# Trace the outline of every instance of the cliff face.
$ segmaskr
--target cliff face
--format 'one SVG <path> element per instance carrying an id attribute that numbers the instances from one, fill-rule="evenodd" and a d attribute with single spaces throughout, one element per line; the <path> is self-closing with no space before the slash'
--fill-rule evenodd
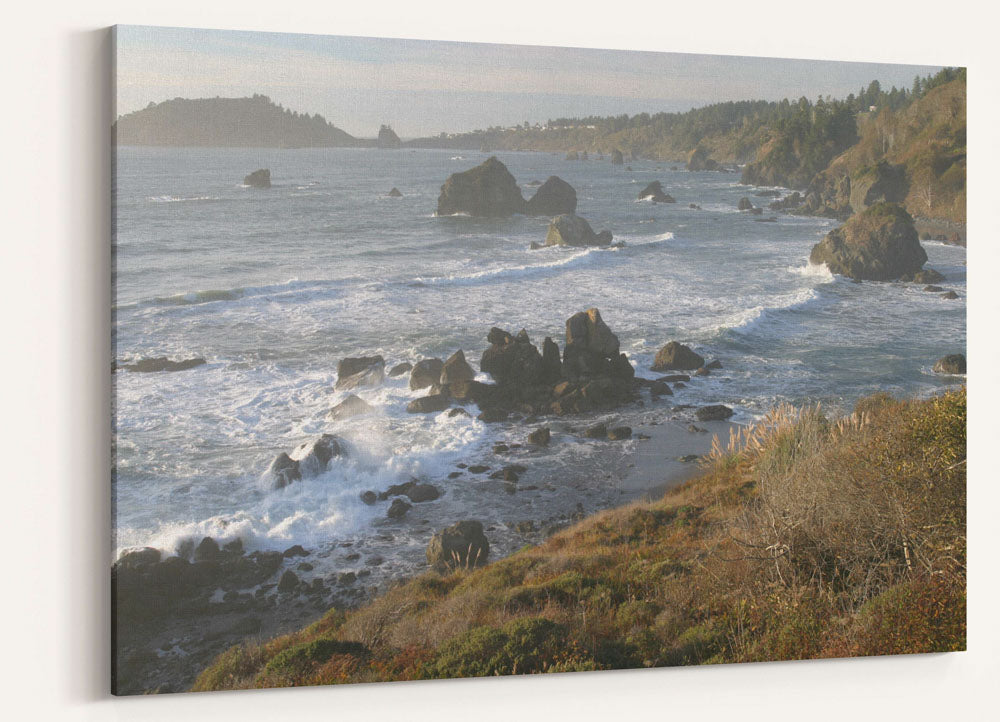
<path id="1" fill-rule="evenodd" d="M 365 144 L 329 123 L 320 115 L 299 114 L 275 104 L 267 96 L 255 95 L 249 98 L 174 99 L 157 104 L 152 103 L 145 109 L 120 117 L 114 125 L 114 141 L 119 145 L 220 147 L 351 147 Z"/>
<path id="2" fill-rule="evenodd" d="M 866 202 L 878 201 L 881 188 L 897 196 L 882 199 L 902 203 L 911 216 L 965 222 L 966 214 L 966 86 L 964 79 L 957 79 L 933 89 L 900 112 L 894 113 L 887 109 L 863 117 L 859 123 L 860 139 L 856 144 L 833 160 L 828 168 L 813 178 L 808 191 L 815 194 L 822 215 L 843 215 L 864 210 L 867 195 L 875 195 Z M 847 193 L 837 193 L 836 188 L 847 189 Z"/>

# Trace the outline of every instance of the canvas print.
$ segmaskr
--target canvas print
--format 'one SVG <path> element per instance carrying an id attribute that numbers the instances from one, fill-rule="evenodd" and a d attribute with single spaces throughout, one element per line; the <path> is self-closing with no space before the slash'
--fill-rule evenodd
<path id="1" fill-rule="evenodd" d="M 955 651 L 966 647 L 966 73 L 963 68 L 344 37 L 124 26 L 114 28 L 113 223 L 113 521 L 112 538 L 113 692 L 121 695 L 640 668 Z"/>

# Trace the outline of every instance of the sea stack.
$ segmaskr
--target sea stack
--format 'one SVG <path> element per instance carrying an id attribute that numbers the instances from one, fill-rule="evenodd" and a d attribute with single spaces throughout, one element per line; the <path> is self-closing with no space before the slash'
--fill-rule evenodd
<path id="1" fill-rule="evenodd" d="M 894 280 L 920 271 L 928 257 L 920 243 L 911 216 L 900 206 L 890 203 L 878 203 L 866 210 L 853 216 L 843 225 L 833 230 L 819 243 L 813 247 L 809 261 L 814 264 L 826 264 L 831 272 L 857 280 L 884 281 Z"/>
<path id="2" fill-rule="evenodd" d="M 263 189 L 271 187 L 270 170 L 268 169 L 258 169 L 244 177 L 243 184 L 250 187 Z"/>

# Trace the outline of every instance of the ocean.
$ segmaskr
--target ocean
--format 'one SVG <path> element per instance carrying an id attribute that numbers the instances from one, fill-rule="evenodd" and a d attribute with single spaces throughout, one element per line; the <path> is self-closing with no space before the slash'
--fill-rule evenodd
<path id="1" fill-rule="evenodd" d="M 562 154 L 497 152 L 530 198 L 530 183 L 558 175 L 577 189 L 579 214 L 625 243 L 621 249 L 528 248 L 545 238 L 548 218 L 480 219 L 434 215 L 440 186 L 450 174 L 480 164 L 489 154 L 431 150 L 323 149 L 195 149 L 122 147 L 116 150 L 113 330 L 116 359 L 205 357 L 208 364 L 179 373 L 114 373 L 115 551 L 150 545 L 172 554 L 184 540 L 240 538 L 247 550 L 307 547 L 317 576 L 375 567 L 374 582 L 417 572 L 432 531 L 464 518 L 483 520 L 496 554 L 505 554 L 534 539 L 521 522 L 542 534 L 546 525 L 621 503 L 635 493 L 625 481 L 641 440 L 616 443 L 583 440 L 568 428 L 603 418 L 639 426 L 653 411 L 685 421 L 684 405 L 727 404 L 739 423 L 750 422 L 778 402 L 821 403 L 833 411 L 849 409 L 858 398 L 880 389 L 904 396 L 929 394 L 962 379 L 932 374 L 934 360 L 966 348 L 966 250 L 960 247 L 924 241 L 929 260 L 960 298 L 948 301 L 914 283 L 851 283 L 807 262 L 811 247 L 838 223 L 828 219 L 779 215 L 775 223 L 736 210 L 742 196 L 764 207 L 771 198 L 753 196 L 763 188 L 739 185 L 738 173 L 688 172 L 667 162 L 632 161 L 631 170 L 602 161 L 566 162 Z M 460 347 L 476 369 L 491 326 L 563 343 L 566 318 L 596 306 L 641 376 L 656 377 L 649 369 L 658 347 L 677 339 L 724 366 L 658 402 L 582 419 L 551 419 L 555 442 L 546 450 L 518 450 L 508 459 L 529 467 L 516 494 L 501 481 L 459 470 L 457 463 L 501 465 L 490 453 L 495 442 L 520 443 L 532 427 L 517 421 L 487 424 L 470 417 L 406 413 L 407 402 L 427 392 L 410 392 L 405 375 L 356 393 L 375 407 L 374 413 L 335 423 L 324 418 L 350 392 L 334 390 L 337 363 L 344 357 L 381 354 L 388 365 L 450 355 Z M 275 490 L 262 478 L 272 458 L 324 433 L 346 438 L 349 452 L 322 475 Z M 442 499 L 418 505 L 400 522 L 385 519 L 385 504 L 366 506 L 359 494 L 413 478 L 429 481 L 443 490 Z M 640 189 L 658 179 L 677 204 L 637 201 Z M 257 168 L 271 169 L 272 189 L 243 187 L 242 177 Z"/>

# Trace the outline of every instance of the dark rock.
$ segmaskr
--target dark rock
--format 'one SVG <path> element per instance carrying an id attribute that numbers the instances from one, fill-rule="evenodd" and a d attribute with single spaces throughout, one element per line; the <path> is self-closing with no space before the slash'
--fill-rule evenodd
<path id="1" fill-rule="evenodd" d="M 900 278 L 901 281 L 928 284 L 936 284 L 945 281 L 946 277 L 939 272 L 933 269 L 925 269 L 912 274 L 906 274 Z"/>
<path id="2" fill-rule="evenodd" d="M 349 418 L 371 412 L 372 408 L 369 404 L 359 397 L 353 394 L 351 394 L 343 401 L 332 408 L 327 415 L 327 420 L 339 420 Z"/>
<path id="3" fill-rule="evenodd" d="M 413 368 L 413 364 L 407 362 L 403 362 L 392 367 L 387 375 L 390 377 L 396 377 L 410 372 Z"/>
<path id="4" fill-rule="evenodd" d="M 212 537 L 204 537 L 195 549 L 193 557 L 195 561 L 216 561 L 223 555 L 218 544 Z"/>
<path id="5" fill-rule="evenodd" d="M 920 244 L 912 219 L 904 209 L 893 204 L 879 203 L 852 217 L 842 226 L 832 231 L 811 250 L 810 262 L 814 264 L 826 264 L 831 271 L 857 280 L 887 281 L 919 272 L 928 257 Z"/>
<path id="6" fill-rule="evenodd" d="M 610 440 L 625 440 L 631 438 L 632 434 L 632 428 L 625 426 L 608 429 L 607 438 Z"/>
<path id="7" fill-rule="evenodd" d="M 653 181 L 646 186 L 640 193 L 638 197 L 639 200 L 650 200 L 656 203 L 676 203 L 675 199 L 664 192 L 660 181 Z"/>
<path id="8" fill-rule="evenodd" d="M 450 175 L 442 187 L 438 202 L 437 215 L 442 216 L 464 213 L 474 216 L 485 217 L 505 217 L 517 213 L 525 213 L 526 205 L 516 181 L 504 164 L 494 156 L 478 166 L 467 171 Z"/>
<path id="9" fill-rule="evenodd" d="M 453 479 L 458 478 L 462 476 L 462 472 L 457 471 L 455 472 L 450 472 L 447 476 L 448 479 Z"/>
<path id="10" fill-rule="evenodd" d="M 289 558 L 309 556 L 311 554 L 300 545 L 294 545 L 286 550 L 282 553 L 282 557 Z"/>
<path id="11" fill-rule="evenodd" d="M 949 300 L 954 300 L 959 298 L 958 294 L 952 290 L 942 294 L 941 298 Z"/>
<path id="12" fill-rule="evenodd" d="M 565 160 L 575 161 L 579 161 L 580 157 L 578 151 L 570 151 L 565 155 Z"/>
<path id="13" fill-rule="evenodd" d="M 296 460 L 301 477 L 309 477 L 319 475 L 327 470 L 332 459 L 346 455 L 344 439 L 331 434 L 323 434 L 317 439 L 302 444 L 293 451 L 292 458 Z"/>
<path id="14" fill-rule="evenodd" d="M 244 185 L 256 188 L 270 188 L 271 186 L 270 169 L 258 169 L 244 177 L 243 183 Z"/>
<path id="15" fill-rule="evenodd" d="M 367 505 L 374 505 L 377 500 L 377 494 L 373 491 L 369 490 L 364 492 L 360 495 L 361 500 Z"/>
<path id="16" fill-rule="evenodd" d="M 273 460 L 266 473 L 267 477 L 272 480 L 272 487 L 276 489 L 282 488 L 302 478 L 298 461 L 294 460 L 286 453 L 282 452 Z"/>
<path id="17" fill-rule="evenodd" d="M 718 162 L 710 158 L 707 150 L 703 147 L 699 146 L 689 153 L 686 168 L 690 171 L 716 171 L 722 169 Z"/>
<path id="18" fill-rule="evenodd" d="M 483 525 L 477 521 L 461 521 L 433 535 L 426 550 L 426 557 L 429 564 L 440 571 L 446 571 L 458 568 L 469 568 L 485 564 L 489 556 L 489 543 L 483 532 Z"/>
<path id="19" fill-rule="evenodd" d="M 357 388 L 365 386 L 372 386 L 380 384 L 385 376 L 384 370 L 385 364 L 384 359 L 379 355 L 371 357 L 345 358 L 338 364 L 338 379 L 335 385 L 335 389 L 340 390 Z"/>
<path id="20" fill-rule="evenodd" d="M 473 465 L 468 467 L 468 472 L 475 474 L 479 474 L 484 473 L 490 470 L 490 467 L 483 465 Z"/>
<path id="21" fill-rule="evenodd" d="M 389 125 L 381 125 L 376 142 L 378 148 L 385 149 L 399 149 L 401 146 L 401 140 Z"/>
<path id="22" fill-rule="evenodd" d="M 307 572 L 314 570 L 314 566 L 307 562 L 303 562 L 296 566 L 296 571 Z"/>
<path id="23" fill-rule="evenodd" d="M 586 438 L 593 439 L 606 439 L 608 436 L 608 430 L 606 424 L 602 423 L 597 423 L 585 429 L 582 435 Z"/>
<path id="24" fill-rule="evenodd" d="M 716 359 L 705 365 L 704 368 L 710 370 L 715 370 L 722 369 L 722 365 L 720 360 Z"/>
<path id="25" fill-rule="evenodd" d="M 506 420 L 510 413 L 502 409 L 485 409 L 477 417 L 477 419 L 486 423 L 494 423 Z"/>
<path id="26" fill-rule="evenodd" d="M 448 414 L 447 414 L 449 418 L 453 418 L 459 416 L 464 416 L 468 417 L 470 416 L 469 412 L 465 409 L 460 407 L 456 407 L 449 409 Z"/>
<path id="27" fill-rule="evenodd" d="M 657 379 L 657 381 L 668 383 L 685 382 L 690 381 L 690 376 L 683 374 L 675 374 L 663 376 Z"/>
<path id="28" fill-rule="evenodd" d="M 803 196 L 797 191 L 795 191 L 782 199 L 770 203 L 768 207 L 772 210 L 780 210 L 778 211 L 790 210 L 799 207 L 803 201 Z"/>
<path id="29" fill-rule="evenodd" d="M 750 210 L 754 208 L 753 204 L 746 196 L 740 199 L 738 206 L 738 210 L 743 211 Z"/>
<path id="30" fill-rule="evenodd" d="M 158 357 L 156 358 L 143 359 L 131 364 L 120 364 L 116 367 L 134 372 L 147 373 L 160 372 L 165 371 L 174 372 L 186 370 L 207 364 L 206 360 L 202 358 L 194 358 L 178 361 L 174 361 L 170 360 L 165 357 Z"/>
<path id="31" fill-rule="evenodd" d="M 551 437 L 551 433 L 549 427 L 543 427 L 530 432 L 527 438 L 528 443 L 538 446 L 546 446 L 550 443 Z"/>
<path id="32" fill-rule="evenodd" d="M 296 574 L 290 570 L 286 570 L 281 577 L 276 590 L 280 593 L 285 593 L 294 591 L 299 584 L 299 580 Z"/>
<path id="33" fill-rule="evenodd" d="M 727 419 L 733 415 L 733 410 L 723 405 L 711 405 L 697 409 L 695 415 L 698 421 L 718 421 Z"/>
<path id="34" fill-rule="evenodd" d="M 412 480 L 405 483 L 390 486 L 386 491 L 379 495 L 380 500 L 386 500 L 391 497 L 398 496 L 406 496 L 414 503 L 421 503 L 438 499 L 441 494 L 440 490 L 434 485 L 425 483 L 421 483 L 416 480 Z"/>
<path id="35" fill-rule="evenodd" d="M 409 504 L 401 499 L 397 498 L 394 499 L 387 512 L 387 517 L 391 519 L 400 519 L 413 507 Z"/>
<path id="36" fill-rule="evenodd" d="M 432 413 L 445 410 L 450 405 L 450 398 L 447 394 L 439 393 L 415 399 L 407 405 L 406 410 L 409 413 Z"/>
<path id="37" fill-rule="evenodd" d="M 568 183 L 556 176 L 551 176 L 535 193 L 533 197 L 526 204 L 526 214 L 536 216 L 540 215 L 553 216 L 564 214 L 574 214 L 577 206 L 577 195 L 575 189 Z"/>
<path id="38" fill-rule="evenodd" d="M 689 432 L 696 433 L 707 433 L 707 429 L 693 425 L 695 424 L 690 424 L 687 429 Z"/>
<path id="39" fill-rule="evenodd" d="M 389 197 L 398 198 L 403 196 L 403 194 L 396 188 L 394 186 L 388 194 Z"/>
<path id="40" fill-rule="evenodd" d="M 545 241 L 546 246 L 558 245 L 579 247 L 602 246 L 609 245 L 613 239 L 612 235 L 607 231 L 595 233 L 588 222 L 581 217 L 571 214 L 563 214 L 552 218 Z"/>
<path id="41" fill-rule="evenodd" d="M 445 385 L 461 381 L 473 380 L 475 376 L 475 372 L 466 360 L 463 351 L 459 349 L 443 363 L 440 378 L 440 384 Z"/>
<path id="42" fill-rule="evenodd" d="M 358 575 L 354 572 L 342 572 L 337 575 L 337 584 L 341 586 L 348 586 L 355 583 Z"/>
<path id="43" fill-rule="evenodd" d="M 519 339 L 500 329 L 494 327 L 487 336 L 491 346 L 484 351 L 480 364 L 481 371 L 490 374 L 500 385 L 511 385 L 522 388 L 540 383 L 543 376 L 543 359 L 537 348 L 528 341 L 526 335 Z"/>
<path id="44" fill-rule="evenodd" d="M 138 569 L 152 565 L 160 561 L 161 557 L 161 552 L 157 549 L 150 547 L 124 552 L 115 563 L 115 568 L 128 569 Z"/>
<path id="45" fill-rule="evenodd" d="M 668 384 L 661 381 L 655 381 L 650 387 L 650 394 L 655 397 L 662 396 L 672 395 L 673 393 Z"/>
<path id="46" fill-rule="evenodd" d="M 623 154 L 619 149 L 614 149 L 611 154 L 611 165 L 624 165 L 624 160 Z"/>
<path id="47" fill-rule="evenodd" d="M 693 375 L 696 376 L 706 376 L 710 375 L 710 371 L 707 367 L 703 367 L 696 370 Z"/>
<path id="48" fill-rule="evenodd" d="M 659 350 L 651 367 L 653 371 L 684 370 L 694 370 L 702 367 L 705 362 L 703 357 L 693 351 L 689 347 L 673 340 Z"/>
<path id="49" fill-rule="evenodd" d="M 691 209 L 697 210 L 701 210 L 701 208 L 698 204 L 692 203 L 690 203 L 688 207 Z"/>
<path id="50" fill-rule="evenodd" d="M 409 382 L 409 388 L 412 390 L 419 390 L 433 385 L 439 383 L 444 364 L 440 359 L 434 358 L 422 360 L 412 367 Z"/>
<path id="51" fill-rule="evenodd" d="M 941 358 L 933 365 L 933 371 L 936 373 L 953 375 L 966 373 L 966 358 L 964 354 L 952 354 Z"/>
<path id="52" fill-rule="evenodd" d="M 545 383 L 557 383 L 563 374 L 562 367 L 562 362 L 558 345 L 551 337 L 546 337 L 543 342 L 542 355 L 541 381 Z"/>
<path id="53" fill-rule="evenodd" d="M 933 285 L 926 285 L 922 290 L 926 292 L 937 292 L 939 293 L 944 291 L 944 288 L 939 286 Z"/>

